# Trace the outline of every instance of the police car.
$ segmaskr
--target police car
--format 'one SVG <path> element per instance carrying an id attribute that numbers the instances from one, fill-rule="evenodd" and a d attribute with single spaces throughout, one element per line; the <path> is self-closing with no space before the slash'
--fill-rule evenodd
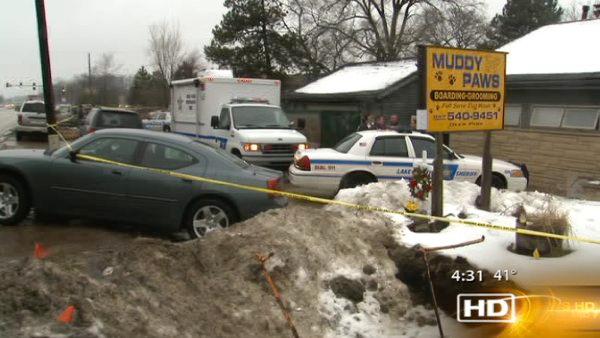
<path id="1" fill-rule="evenodd" d="M 414 165 L 424 162 L 422 156 L 426 152 L 426 162 L 431 166 L 436 152 L 435 139 L 430 135 L 418 133 L 402 133 L 394 131 L 360 131 L 347 136 L 332 148 L 298 150 L 294 156 L 294 161 L 289 170 L 290 182 L 296 186 L 334 193 L 341 189 L 350 188 L 374 182 L 388 180 L 411 179 Z M 481 177 L 482 157 L 458 154 L 444 145 L 444 179 L 453 180 L 468 181 L 479 184 Z M 493 160 L 492 170 L 493 172 L 492 185 L 498 189 L 523 190 L 527 187 L 527 170 L 511 163 L 499 160 Z"/>

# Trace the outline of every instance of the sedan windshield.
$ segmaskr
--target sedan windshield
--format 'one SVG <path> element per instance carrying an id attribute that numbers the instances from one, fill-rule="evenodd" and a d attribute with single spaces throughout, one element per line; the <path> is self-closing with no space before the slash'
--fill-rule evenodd
<path id="1" fill-rule="evenodd" d="M 238 129 L 290 129 L 290 123 L 284 112 L 279 107 L 257 106 L 241 106 L 232 108 L 234 125 Z"/>

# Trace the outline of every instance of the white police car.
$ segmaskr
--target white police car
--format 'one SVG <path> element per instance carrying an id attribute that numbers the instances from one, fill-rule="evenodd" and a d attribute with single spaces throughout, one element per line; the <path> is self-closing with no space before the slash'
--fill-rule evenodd
<path id="1" fill-rule="evenodd" d="M 432 164 L 436 150 L 434 137 L 419 133 L 401 133 L 394 131 L 361 131 L 347 136 L 332 148 L 298 150 L 294 156 L 294 162 L 289 169 L 290 181 L 293 185 L 332 193 L 342 189 L 384 180 L 411 179 L 414 165 L 422 161 L 423 150 L 427 152 L 427 163 Z M 458 154 L 444 145 L 444 179 L 467 181 L 479 183 L 481 179 L 482 158 L 475 156 Z M 501 189 L 508 189 L 517 191 L 524 190 L 527 185 L 527 170 L 502 160 L 493 160 L 492 171 L 493 171 L 492 186 Z"/>

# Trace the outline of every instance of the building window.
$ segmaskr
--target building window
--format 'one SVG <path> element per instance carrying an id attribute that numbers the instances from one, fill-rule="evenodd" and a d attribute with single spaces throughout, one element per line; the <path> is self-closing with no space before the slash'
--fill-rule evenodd
<path id="1" fill-rule="evenodd" d="M 597 126 L 598 122 L 598 118 L 600 111 L 597 109 L 573 108 L 565 109 L 564 117 L 562 123 L 562 127 L 567 128 L 584 129 L 595 130 Z"/>
<path id="2" fill-rule="evenodd" d="M 561 126 L 561 124 L 564 112 L 564 109 L 560 107 L 535 107 L 532 112 L 531 121 L 531 126 L 536 127 L 555 127 L 557 128 Z"/>
<path id="3" fill-rule="evenodd" d="M 521 117 L 522 107 L 521 105 L 509 105 L 506 107 L 505 114 L 505 120 L 504 122 L 506 126 L 520 126 L 520 121 Z"/>

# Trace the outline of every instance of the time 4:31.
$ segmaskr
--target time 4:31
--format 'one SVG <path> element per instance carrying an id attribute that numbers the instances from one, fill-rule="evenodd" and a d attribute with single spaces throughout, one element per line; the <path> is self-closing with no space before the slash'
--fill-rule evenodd
<path id="1" fill-rule="evenodd" d="M 455 270 L 451 276 L 451 279 L 455 280 L 458 282 L 471 282 L 475 281 L 482 282 L 483 280 L 483 270 L 467 270 L 463 271 L 459 270 Z M 493 273 L 493 278 L 499 281 L 503 280 L 508 281 L 510 275 L 515 275 L 517 270 L 496 270 L 494 274 Z"/>

